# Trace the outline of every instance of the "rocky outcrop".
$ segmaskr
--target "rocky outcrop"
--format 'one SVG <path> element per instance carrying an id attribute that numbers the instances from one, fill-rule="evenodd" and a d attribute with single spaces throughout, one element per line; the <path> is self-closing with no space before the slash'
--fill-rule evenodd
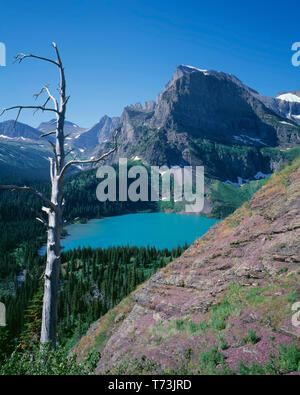
<path id="1" fill-rule="evenodd" d="M 134 105 L 130 105 L 129 107 L 137 110 L 151 111 L 155 111 L 154 110 L 156 106 L 156 103 L 152 100 L 148 101 L 146 101 L 143 105 L 140 103 L 139 102 Z"/>
<path id="2" fill-rule="evenodd" d="M 131 366 L 147 361 L 147 372 L 165 372 L 206 373 L 208 368 L 201 363 L 213 353 L 217 370 L 216 355 L 228 369 L 237 370 L 239 362 L 265 364 L 270 361 L 270 354 L 276 351 L 278 346 L 296 341 L 300 335 L 300 328 L 292 324 L 292 305 L 300 299 L 300 157 L 271 178 L 268 183 L 247 203 L 230 216 L 209 230 L 205 236 L 198 240 L 179 258 L 157 273 L 129 298 L 95 323 L 75 349 L 79 360 L 93 349 L 100 351 L 102 356 L 97 367 L 97 373 L 112 372 L 132 373 Z"/>

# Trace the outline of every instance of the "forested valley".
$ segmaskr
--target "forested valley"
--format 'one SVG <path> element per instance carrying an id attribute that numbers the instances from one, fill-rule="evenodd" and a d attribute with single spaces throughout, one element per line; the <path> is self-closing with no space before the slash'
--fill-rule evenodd
<path id="1" fill-rule="evenodd" d="M 96 320 L 118 303 L 141 283 L 145 281 L 156 271 L 181 254 L 184 249 L 179 247 L 171 251 L 165 250 L 159 251 L 154 248 L 117 247 L 98 249 L 84 248 L 62 253 L 62 258 L 58 312 L 58 336 L 59 344 L 70 349 L 86 331 L 92 322 Z M 40 201 L 34 196 L 23 192 L 1 192 L 0 197 L 0 301 L 5 303 L 7 311 L 7 327 L 0 327 L 0 363 L 16 348 L 20 351 L 32 349 L 39 341 L 43 292 L 43 276 L 45 260 L 36 253 L 46 239 L 46 233 L 43 224 L 35 220 L 36 214 L 40 209 Z M 68 222 L 77 217 L 79 221 L 84 222 L 91 218 L 97 218 L 133 212 L 158 211 L 156 205 L 150 202 L 108 202 L 102 203 L 97 200 L 95 191 L 98 181 L 95 176 L 95 169 L 70 177 L 65 187 L 65 196 L 66 200 L 65 217 Z M 23 180 L 19 178 L 18 184 L 33 185 L 45 193 L 49 193 L 48 184 L 43 182 L 33 184 L 31 180 Z"/>

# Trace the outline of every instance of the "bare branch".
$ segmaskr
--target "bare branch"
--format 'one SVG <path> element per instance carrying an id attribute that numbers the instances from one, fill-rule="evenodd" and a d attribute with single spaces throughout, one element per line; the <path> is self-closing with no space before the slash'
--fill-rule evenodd
<path id="1" fill-rule="evenodd" d="M 41 89 L 38 93 L 34 94 L 33 95 L 34 99 L 37 100 L 41 94 L 45 91 L 45 88 L 44 87 L 42 88 Z"/>
<path id="2" fill-rule="evenodd" d="M 45 90 L 49 96 L 43 106 L 20 106 L 12 107 L 8 109 L 4 109 L 0 116 L 6 111 L 16 108 L 19 108 L 19 112 L 17 118 L 19 117 L 21 110 L 28 108 L 36 111 L 40 110 L 45 111 L 52 111 L 59 115 L 58 103 L 54 96 L 51 93 L 48 86 L 44 86 L 39 93 L 34 95 L 36 100 Z M 29 58 L 33 58 L 49 62 L 55 65 L 59 68 L 61 73 L 63 72 L 62 65 L 58 50 L 56 44 L 52 42 L 52 44 L 55 49 L 58 61 L 52 59 L 39 56 L 32 54 L 25 54 L 21 53 L 15 56 L 15 62 L 21 63 L 24 59 Z M 46 104 L 48 103 L 51 98 L 54 104 L 54 109 L 46 108 Z M 64 97 L 63 100 L 67 102 Z"/>
<path id="3" fill-rule="evenodd" d="M 75 149 L 70 149 L 69 151 L 65 153 L 65 157 L 66 157 L 75 151 L 73 150 Z"/>
<path id="4" fill-rule="evenodd" d="M 50 98 L 48 97 L 42 107 L 46 107 L 47 103 L 49 102 Z"/>
<path id="5" fill-rule="evenodd" d="M 14 123 L 14 127 L 13 127 L 14 129 L 19 118 L 21 111 L 21 107 L 18 111 L 18 113 Z"/>
<path id="6" fill-rule="evenodd" d="M 102 155 L 102 156 L 95 159 L 81 160 L 76 160 L 78 159 L 72 160 L 66 163 L 61 172 L 59 178 L 62 179 L 67 169 L 71 166 L 77 164 L 93 164 L 98 163 L 107 159 L 110 155 L 116 151 L 118 147 L 117 142 L 117 138 L 119 131 L 119 129 L 116 129 L 114 136 L 114 147 Z"/>
<path id="7" fill-rule="evenodd" d="M 24 186 L 23 187 L 12 185 L 0 185 L 0 190 L 20 191 L 26 191 L 31 193 L 37 196 L 45 202 L 53 211 L 57 211 L 57 207 L 45 196 L 40 192 L 30 187 Z"/>
<path id="8" fill-rule="evenodd" d="M 55 64 L 57 66 L 59 66 L 57 62 L 51 59 L 42 57 L 36 55 L 30 54 L 25 54 L 21 53 L 17 55 L 16 55 L 14 59 L 15 64 L 16 62 L 21 63 L 24 59 L 29 58 L 34 58 L 45 61 Z"/>
<path id="9" fill-rule="evenodd" d="M 46 221 L 41 215 L 40 213 L 35 210 L 36 209 L 31 208 L 31 210 L 34 214 L 35 212 L 36 218 L 36 219 L 48 228 L 48 225 Z"/>
<path id="10" fill-rule="evenodd" d="M 54 155 L 56 155 L 56 149 L 55 145 L 51 140 L 47 140 L 50 145 L 51 145 Z"/>
<path id="11" fill-rule="evenodd" d="M 48 207 L 44 207 L 43 205 L 42 210 L 42 211 L 46 212 L 48 215 L 50 213 L 50 209 Z"/>
<path id="12" fill-rule="evenodd" d="M 45 133 L 40 136 L 40 138 L 46 137 L 51 135 L 56 134 L 56 131 L 52 131 Z"/>
<path id="13" fill-rule="evenodd" d="M 52 45 L 55 50 L 57 58 L 57 62 L 54 62 L 59 66 L 63 65 L 62 64 L 59 52 L 57 46 L 58 45 L 54 42 L 52 42 Z"/>
<path id="14" fill-rule="evenodd" d="M 15 106 L 8 108 L 4 108 L 0 114 L 1 117 L 5 112 L 16 109 L 19 109 L 18 113 L 15 123 L 19 117 L 20 114 L 23 109 L 32 109 L 36 110 L 49 111 L 53 112 L 58 113 L 58 111 L 54 109 L 43 107 L 45 106 L 23 106 L 17 105 L 19 106 Z"/>
<path id="15" fill-rule="evenodd" d="M 57 101 L 53 95 L 51 93 L 48 86 L 45 86 L 45 90 L 46 90 L 49 97 L 53 102 L 54 104 L 55 109 L 58 111 L 58 105 Z"/>
<path id="16" fill-rule="evenodd" d="M 70 98 L 70 96 L 67 96 L 63 104 L 66 105 Z"/>
<path id="17" fill-rule="evenodd" d="M 43 107 L 45 107 L 47 103 L 48 103 L 50 99 L 53 101 L 55 110 L 58 111 L 58 104 L 56 99 L 51 93 L 49 87 L 49 85 L 45 85 L 38 93 L 33 95 L 36 101 L 42 93 L 46 92 L 48 95 L 48 97 Z"/>

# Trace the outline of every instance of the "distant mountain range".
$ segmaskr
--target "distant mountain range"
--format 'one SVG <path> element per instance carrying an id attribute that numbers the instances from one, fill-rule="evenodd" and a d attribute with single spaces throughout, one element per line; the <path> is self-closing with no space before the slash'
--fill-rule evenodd
<path id="1" fill-rule="evenodd" d="M 68 135 L 68 134 L 73 137 L 77 137 L 78 138 L 81 134 L 87 130 L 86 128 L 82 128 L 75 124 L 71 122 L 67 121 L 65 121 L 65 126 L 64 131 L 65 129 L 65 134 Z M 38 130 L 43 133 L 52 132 L 50 131 L 55 131 L 55 129 L 56 119 L 53 119 L 48 122 L 44 122 L 39 125 Z"/>
<path id="2" fill-rule="evenodd" d="M 37 129 L 33 128 L 32 127 L 22 123 L 13 121 L 14 120 L 9 120 L 11 121 L 5 121 L 1 123 L 0 124 L 0 139 L 2 140 L 25 141 L 27 140 L 34 141 L 38 140 L 41 134 Z"/>
<path id="3" fill-rule="evenodd" d="M 33 177 L 41 176 L 44 178 L 49 172 L 49 163 L 48 158 L 51 154 L 51 147 L 46 140 L 53 140 L 53 135 L 46 138 L 40 138 L 44 134 L 55 130 L 55 119 L 41 123 L 38 128 L 34 128 L 25 124 L 11 120 L 0 123 L 0 175 L 9 172 L 16 174 L 25 172 L 27 177 L 32 172 Z M 99 122 L 89 129 L 80 127 L 72 122 L 65 121 L 66 146 L 66 150 L 73 149 L 75 154 L 79 157 L 88 157 L 107 140 L 109 135 L 119 122 L 119 118 L 111 118 L 105 115 Z"/>
<path id="4" fill-rule="evenodd" d="M 105 114 L 100 120 L 100 121 L 80 135 L 75 136 L 74 146 L 82 153 L 92 153 L 96 148 L 100 146 L 107 141 L 111 132 L 118 126 L 120 118 L 116 117 L 111 118 Z"/>
<path id="5" fill-rule="evenodd" d="M 106 115 L 96 124 L 90 128 L 83 128 L 71 122 L 66 122 L 65 126 L 67 147 L 72 147 L 78 156 L 85 158 L 96 155 L 106 149 L 110 143 L 112 132 L 117 126 L 121 127 L 118 152 L 110 161 L 115 161 L 120 157 L 126 157 L 133 160 L 141 159 L 144 163 L 151 165 L 204 165 L 208 177 L 234 183 L 252 179 L 271 173 L 299 152 L 300 142 L 300 91 L 282 92 L 275 98 L 265 97 L 245 85 L 233 75 L 211 70 L 204 70 L 189 66 L 181 65 L 176 69 L 172 78 L 157 98 L 156 102 L 148 101 L 143 105 L 139 103 L 125 107 L 121 117 L 110 117 Z M 20 147 L 29 144 L 34 144 L 35 149 L 44 151 L 47 143 L 39 136 L 54 129 L 56 124 L 52 121 L 42 123 L 37 129 L 17 122 L 15 129 L 13 120 L 0 123 L 0 143 L 7 145 L 14 143 Z M 12 161 L 9 155 L 2 154 L 1 161 L 8 164 Z"/>

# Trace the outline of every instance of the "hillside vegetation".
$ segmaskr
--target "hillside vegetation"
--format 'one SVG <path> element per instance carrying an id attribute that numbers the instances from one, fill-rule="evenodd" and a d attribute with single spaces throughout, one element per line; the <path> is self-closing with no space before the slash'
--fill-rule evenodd
<path id="1" fill-rule="evenodd" d="M 197 241 L 180 257 L 159 271 L 144 285 L 94 324 L 74 349 L 79 361 L 93 349 L 101 353 L 96 373 L 159 373 L 163 372 L 180 373 L 229 373 L 248 374 L 259 373 L 282 374 L 300 371 L 299 328 L 292 324 L 292 305 L 300 300 L 300 156 L 269 180 L 250 200 L 223 221 L 214 226 L 207 234 Z"/>

